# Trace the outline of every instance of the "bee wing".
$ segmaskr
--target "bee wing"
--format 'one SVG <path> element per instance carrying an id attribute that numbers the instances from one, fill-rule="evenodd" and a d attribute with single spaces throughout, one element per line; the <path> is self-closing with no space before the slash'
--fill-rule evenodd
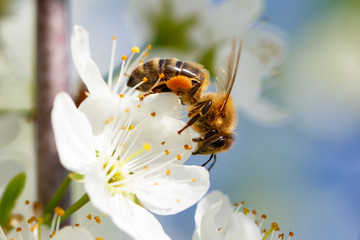
<path id="1" fill-rule="evenodd" d="M 225 72 L 225 77 L 222 81 L 217 79 L 216 84 L 218 90 L 226 93 L 222 103 L 220 107 L 220 111 L 224 110 L 234 84 L 238 68 L 241 52 L 242 47 L 242 43 L 241 41 L 237 51 L 237 53 L 236 51 L 236 47 L 235 38 L 232 43 L 232 48 L 228 61 L 227 72 Z"/>

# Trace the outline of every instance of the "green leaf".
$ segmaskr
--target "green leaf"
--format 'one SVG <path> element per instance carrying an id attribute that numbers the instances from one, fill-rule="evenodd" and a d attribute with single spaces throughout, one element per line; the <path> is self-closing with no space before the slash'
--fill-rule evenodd
<path id="1" fill-rule="evenodd" d="M 68 176 L 71 180 L 75 181 L 80 182 L 84 180 L 84 175 L 83 175 L 76 173 L 72 172 L 68 174 Z"/>
<path id="2" fill-rule="evenodd" d="M 21 194 L 22 191 L 25 185 L 26 178 L 26 174 L 25 173 L 21 173 L 17 175 L 9 182 L 4 191 L 0 201 L 0 224 L 1 226 L 5 226 L 9 220 L 10 220 L 12 211 L 15 206 L 17 200 Z"/>

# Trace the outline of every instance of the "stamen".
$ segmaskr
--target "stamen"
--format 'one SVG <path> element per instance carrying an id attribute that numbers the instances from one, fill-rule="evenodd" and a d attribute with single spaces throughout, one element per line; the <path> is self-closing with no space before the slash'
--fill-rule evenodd
<path id="1" fill-rule="evenodd" d="M 181 155 L 179 153 L 177 156 L 177 160 L 181 160 Z"/>
<path id="2" fill-rule="evenodd" d="M 164 141 L 160 143 L 162 144 L 160 145 L 163 145 L 167 142 Z"/>
<path id="3" fill-rule="evenodd" d="M 152 150 L 151 149 L 151 144 L 147 143 L 144 143 L 142 148 L 137 151 L 129 156 L 122 162 L 121 163 L 119 166 L 120 167 L 127 163 L 137 156 L 146 151 Z"/>
<path id="4" fill-rule="evenodd" d="M 153 111 L 151 114 L 152 117 L 155 117 L 156 115 L 155 111 L 154 113 Z"/>
<path id="5" fill-rule="evenodd" d="M 131 52 L 136 53 L 140 53 L 140 51 L 139 47 L 135 46 L 131 48 Z"/>
<path id="6" fill-rule="evenodd" d="M 166 171 L 166 175 L 170 175 L 170 169 L 167 169 Z"/>
<path id="7" fill-rule="evenodd" d="M 289 235 L 287 240 L 289 240 L 294 236 L 293 231 L 292 233 L 290 230 Z"/>
<path id="8" fill-rule="evenodd" d="M 127 56 L 125 55 L 124 55 L 121 57 L 122 61 L 126 61 L 127 60 Z"/>
<path id="9" fill-rule="evenodd" d="M 101 220 L 99 216 L 95 216 L 94 219 L 96 222 L 96 223 L 100 224 L 101 222 Z"/>
<path id="10" fill-rule="evenodd" d="M 168 155 L 169 154 L 169 150 L 167 149 L 164 151 L 165 155 Z"/>
<path id="11" fill-rule="evenodd" d="M 111 58 L 109 71 L 108 84 L 108 85 L 111 90 L 112 86 L 113 73 L 114 63 L 115 54 L 116 44 L 116 38 L 114 35 L 112 39 L 113 41 L 113 42 L 111 54 Z"/>
<path id="12" fill-rule="evenodd" d="M 263 240 L 267 239 L 274 230 L 279 228 L 278 224 L 274 222 L 271 224 L 271 227 L 269 231 L 263 236 L 262 240 Z"/>

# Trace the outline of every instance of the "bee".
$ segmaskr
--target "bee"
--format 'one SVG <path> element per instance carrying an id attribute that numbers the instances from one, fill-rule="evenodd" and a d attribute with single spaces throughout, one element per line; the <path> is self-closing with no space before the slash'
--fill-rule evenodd
<path id="1" fill-rule="evenodd" d="M 129 77 L 127 84 L 128 87 L 133 87 L 137 86 L 136 89 L 146 93 L 143 97 L 156 93 L 169 92 L 173 92 L 179 96 L 182 104 L 189 105 L 196 104 L 198 100 L 206 89 L 208 88 L 210 81 L 210 76 L 208 71 L 200 64 L 189 61 L 181 61 L 176 58 L 166 59 L 154 58 L 136 67 Z"/>
<path id="2" fill-rule="evenodd" d="M 234 143 L 235 137 L 234 130 L 237 124 L 237 113 L 235 104 L 230 94 L 234 84 L 238 68 L 242 44 L 240 44 L 235 57 L 236 46 L 234 40 L 232 50 L 229 56 L 227 71 L 225 77 L 216 82 L 217 92 L 204 93 L 208 87 L 210 81 L 209 72 L 201 65 L 197 63 L 188 61 L 180 61 L 176 58 L 170 59 L 164 59 L 154 58 L 137 67 L 132 73 L 127 83 L 129 87 L 136 87 L 139 91 L 146 92 L 144 97 L 154 93 L 168 92 L 172 92 L 178 95 L 182 103 L 187 106 L 188 115 L 190 118 L 184 127 L 177 132 L 181 134 L 186 128 L 191 127 L 200 134 L 200 137 L 191 139 L 198 144 L 197 148 L 191 153 L 194 155 L 210 155 L 210 157 L 202 166 L 207 165 L 213 158 L 214 160 L 208 170 L 210 171 L 216 161 L 216 154 L 222 152 L 228 151 Z"/>

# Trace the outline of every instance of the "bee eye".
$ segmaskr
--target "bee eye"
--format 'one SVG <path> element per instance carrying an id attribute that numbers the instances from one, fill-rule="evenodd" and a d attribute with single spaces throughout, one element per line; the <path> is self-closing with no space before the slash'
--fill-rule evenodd
<path id="1" fill-rule="evenodd" d="M 225 137 L 222 136 L 220 137 L 215 141 L 213 141 L 210 145 L 211 148 L 220 148 L 224 146 L 225 144 Z"/>

